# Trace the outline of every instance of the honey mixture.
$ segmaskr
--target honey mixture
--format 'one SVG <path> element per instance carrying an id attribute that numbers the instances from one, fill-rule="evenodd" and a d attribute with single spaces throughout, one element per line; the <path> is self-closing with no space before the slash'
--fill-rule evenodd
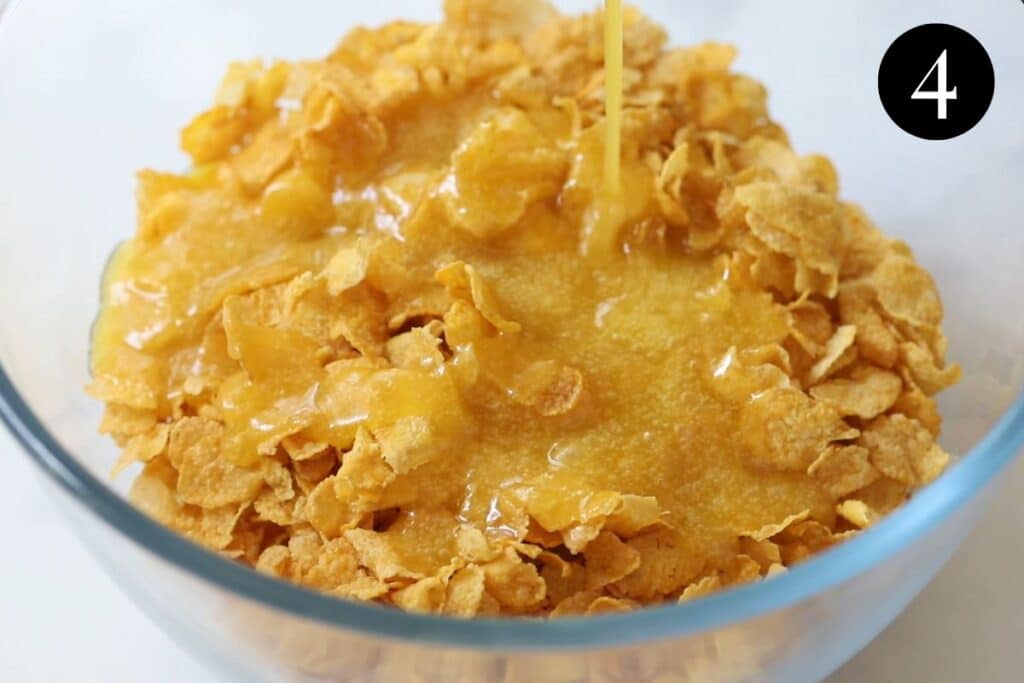
<path id="1" fill-rule="evenodd" d="M 839 199 L 837 177 L 827 158 L 794 154 L 783 130 L 768 117 L 764 87 L 730 70 L 734 49 L 721 43 L 667 50 L 664 30 L 629 7 L 624 10 L 620 165 L 607 171 L 603 13 L 563 17 L 541 1 L 447 0 L 442 24 L 393 23 L 378 29 L 354 29 L 324 61 L 231 65 L 212 106 L 181 133 L 194 166 L 184 174 L 139 173 L 137 235 L 119 249 L 105 277 L 103 307 L 94 334 L 90 392 L 107 404 L 102 427 L 124 450 L 117 468 L 135 471 L 131 499 L 147 514 L 208 547 L 266 573 L 341 596 L 454 616 L 598 614 L 700 596 L 719 588 L 769 577 L 869 526 L 943 471 L 950 458 L 935 442 L 941 423 L 933 396 L 957 380 L 959 368 L 946 364 L 941 305 L 932 280 L 902 243 L 885 238 L 858 208 Z"/>

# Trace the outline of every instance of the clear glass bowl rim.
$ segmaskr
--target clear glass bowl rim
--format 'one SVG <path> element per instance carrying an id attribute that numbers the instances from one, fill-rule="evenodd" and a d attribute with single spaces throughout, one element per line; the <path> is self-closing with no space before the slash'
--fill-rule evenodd
<path id="1" fill-rule="evenodd" d="M 527 619 L 462 619 L 409 613 L 372 604 L 342 600 L 266 576 L 205 549 L 145 516 L 94 476 L 59 444 L 25 402 L 0 362 L 0 418 L 36 465 L 61 489 L 129 541 L 191 575 L 242 598 L 302 618 L 370 636 L 481 650 L 537 651 L 618 646 L 676 637 L 726 626 L 786 608 L 824 592 L 876 566 L 942 523 L 945 518 L 982 491 L 1013 459 L 1024 446 L 1024 396 L 1023 392 L 985 437 L 940 478 L 870 530 L 767 581 L 751 584 L 682 604 L 654 607 L 617 615 L 549 620 Z M 0 25 L 6 12 L 20 0 L 0 0 Z"/>

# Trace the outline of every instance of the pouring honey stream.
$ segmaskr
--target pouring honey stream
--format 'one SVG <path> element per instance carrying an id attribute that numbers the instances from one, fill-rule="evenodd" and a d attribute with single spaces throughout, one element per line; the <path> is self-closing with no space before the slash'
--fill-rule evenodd
<path id="1" fill-rule="evenodd" d="M 608 258 L 615 246 L 618 233 L 627 216 L 622 202 L 623 194 L 622 171 L 622 122 L 624 61 L 622 0 L 607 0 L 605 10 L 604 60 L 605 64 L 605 87 L 604 174 L 602 190 L 585 225 L 582 251 L 591 262 L 599 262 Z"/>
<path id="2" fill-rule="evenodd" d="M 604 190 L 607 199 L 611 200 L 619 195 L 621 182 L 621 136 L 623 89 L 623 25 L 621 0 L 608 0 L 606 4 L 605 21 L 605 89 L 606 111 Z"/>

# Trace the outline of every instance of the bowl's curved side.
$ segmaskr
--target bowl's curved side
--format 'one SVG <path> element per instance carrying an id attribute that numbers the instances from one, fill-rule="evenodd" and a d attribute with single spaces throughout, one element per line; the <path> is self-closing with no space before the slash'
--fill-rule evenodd
<path id="1" fill-rule="evenodd" d="M 435 683 L 462 681 L 600 682 L 609 680 L 640 681 L 755 681 L 769 683 L 822 680 L 876 636 L 932 578 L 976 521 L 985 498 L 977 496 L 958 508 L 942 523 L 865 572 L 802 601 L 738 621 L 683 634 L 667 634 L 646 641 L 602 647 L 580 643 L 565 649 L 466 648 L 365 633 L 280 609 L 212 583 L 137 544 L 126 542 L 118 530 L 83 509 L 78 501 L 54 491 L 80 537 L 118 584 L 159 626 L 225 680 L 256 681 L 292 680 L 421 681 Z M 634 619 L 617 622 L 622 641 L 630 640 Z M 570 629 L 603 623 L 605 618 L 586 622 L 570 622 Z M 545 631 L 544 622 L 525 622 L 525 627 Z M 400 613 L 390 612 L 395 623 L 404 622 Z M 476 622 L 460 622 L 465 628 L 476 629 Z M 47 488 L 59 488 L 54 480 L 47 479 Z M 693 609 L 703 611 L 707 605 L 697 602 Z M 761 587 L 770 591 L 775 582 Z"/>
<path id="2" fill-rule="evenodd" d="M 236 596 L 296 616 L 372 636 L 474 648 L 545 650 L 602 646 L 617 646 L 696 633 L 763 616 L 805 601 L 882 564 L 935 529 L 966 502 L 976 497 L 1024 444 L 1024 398 L 1019 399 L 991 432 L 966 458 L 899 510 L 868 531 L 770 581 L 750 585 L 688 603 L 605 617 L 546 621 L 481 619 L 469 621 L 408 613 L 327 597 L 268 577 L 211 553 L 149 519 L 93 476 L 53 437 L 16 391 L 5 369 L 0 363 L 0 419 L 59 488 L 131 542 L 176 567 Z"/>

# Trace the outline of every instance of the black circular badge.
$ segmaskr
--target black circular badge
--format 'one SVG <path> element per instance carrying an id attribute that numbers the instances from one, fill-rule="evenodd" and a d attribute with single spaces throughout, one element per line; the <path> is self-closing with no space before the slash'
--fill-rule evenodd
<path id="1" fill-rule="evenodd" d="M 909 134 L 929 140 L 944 140 L 956 137 L 970 130 L 981 120 L 989 108 L 994 94 L 995 80 L 993 65 L 984 47 L 971 34 L 955 26 L 935 23 L 922 25 L 909 30 L 894 41 L 882 59 L 878 77 L 878 86 L 882 104 L 893 122 Z"/>

